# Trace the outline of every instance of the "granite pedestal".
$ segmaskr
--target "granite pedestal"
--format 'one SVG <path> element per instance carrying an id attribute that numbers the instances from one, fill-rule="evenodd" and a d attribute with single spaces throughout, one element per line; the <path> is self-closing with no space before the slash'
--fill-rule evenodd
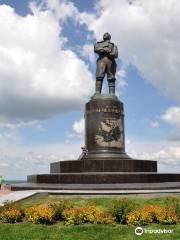
<path id="1" fill-rule="evenodd" d="M 126 154 L 125 149 L 124 117 L 124 110 L 123 103 L 118 100 L 116 96 L 110 96 L 96 95 L 85 105 L 85 146 L 78 160 L 61 161 L 50 164 L 50 174 L 43 174 L 31 175 L 27 177 L 27 183 L 46 184 L 93 184 L 95 190 L 96 188 L 96 184 L 105 184 L 150 183 L 173 182 L 180 182 L 180 174 L 161 173 L 157 173 L 157 161 L 132 159 Z"/>

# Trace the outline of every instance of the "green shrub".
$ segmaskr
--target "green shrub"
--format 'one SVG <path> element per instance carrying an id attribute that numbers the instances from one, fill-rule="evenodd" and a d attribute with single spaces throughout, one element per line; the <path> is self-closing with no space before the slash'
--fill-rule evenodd
<path id="1" fill-rule="evenodd" d="M 136 205 L 133 201 L 126 198 L 123 198 L 119 200 L 115 200 L 113 203 L 113 206 L 111 210 L 113 215 L 115 218 L 116 222 L 122 224 L 126 224 L 127 222 L 127 216 L 134 208 L 135 210 Z"/>
<path id="2" fill-rule="evenodd" d="M 63 210 L 67 209 L 72 208 L 72 204 L 70 200 L 66 199 L 61 199 L 57 202 L 53 202 L 48 204 L 48 206 L 54 210 L 54 219 L 58 221 L 58 220 L 62 220 L 62 214 Z"/>
<path id="3" fill-rule="evenodd" d="M 174 208 L 178 218 L 180 221 L 180 199 L 176 197 L 167 197 L 165 200 L 165 205 L 168 209 L 169 207 L 172 208 L 170 207 Z"/>

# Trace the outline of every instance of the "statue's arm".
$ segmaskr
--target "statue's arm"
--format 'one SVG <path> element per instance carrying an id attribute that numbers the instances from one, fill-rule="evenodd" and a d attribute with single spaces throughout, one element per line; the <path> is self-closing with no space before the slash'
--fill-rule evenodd
<path id="1" fill-rule="evenodd" d="M 100 43 L 96 43 L 94 46 L 94 52 L 97 53 L 101 53 L 105 52 L 105 51 Z"/>
<path id="2" fill-rule="evenodd" d="M 112 51 L 110 52 L 110 56 L 114 58 L 117 58 L 118 56 L 118 49 L 116 45 L 114 45 Z"/>

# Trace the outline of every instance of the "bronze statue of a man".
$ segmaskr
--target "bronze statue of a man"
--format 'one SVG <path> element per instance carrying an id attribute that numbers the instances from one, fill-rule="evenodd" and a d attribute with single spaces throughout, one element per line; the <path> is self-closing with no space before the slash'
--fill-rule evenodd
<path id="1" fill-rule="evenodd" d="M 97 42 L 94 47 L 94 52 L 98 54 L 99 56 L 99 58 L 97 60 L 96 79 L 96 94 L 101 94 L 103 80 L 105 76 L 106 73 L 109 87 L 109 94 L 111 95 L 115 95 L 115 81 L 116 65 L 115 58 L 119 57 L 118 56 L 118 51 L 117 47 L 114 43 L 110 42 L 111 36 L 109 33 L 105 33 L 103 36 L 103 41 Z"/>

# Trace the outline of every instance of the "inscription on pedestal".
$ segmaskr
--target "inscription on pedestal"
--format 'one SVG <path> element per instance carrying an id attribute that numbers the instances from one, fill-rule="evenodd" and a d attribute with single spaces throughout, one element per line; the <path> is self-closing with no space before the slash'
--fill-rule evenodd
<path id="1" fill-rule="evenodd" d="M 100 107 L 89 110 L 86 111 L 86 115 L 87 114 L 98 112 L 102 112 L 107 113 L 105 112 L 110 113 L 120 113 L 124 114 L 122 111 L 122 109 L 119 109 L 115 106 L 110 106 L 106 105 L 105 107 Z"/>

